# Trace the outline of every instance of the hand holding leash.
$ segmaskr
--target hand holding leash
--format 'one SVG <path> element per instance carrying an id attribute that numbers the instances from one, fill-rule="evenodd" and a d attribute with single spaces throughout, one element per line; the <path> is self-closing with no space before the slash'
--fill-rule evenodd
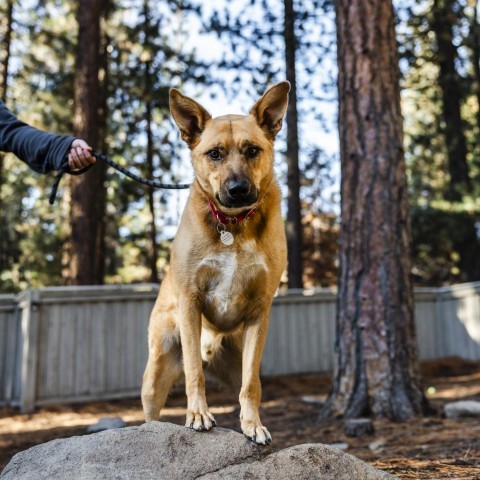
<path id="1" fill-rule="evenodd" d="M 95 157 L 91 153 L 93 149 L 83 140 L 76 138 L 72 143 L 68 156 L 68 163 L 71 170 L 79 170 L 83 168 L 87 167 L 95 163 L 96 161 Z"/>

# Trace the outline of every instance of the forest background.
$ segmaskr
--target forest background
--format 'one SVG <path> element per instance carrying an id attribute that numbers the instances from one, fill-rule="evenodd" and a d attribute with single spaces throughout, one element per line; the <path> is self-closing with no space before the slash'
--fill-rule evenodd
<path id="1" fill-rule="evenodd" d="M 256 99 L 271 84 L 288 78 L 293 87 L 286 124 L 277 145 L 276 170 L 284 192 L 284 212 L 289 245 L 289 268 L 283 283 L 293 288 L 337 285 L 339 221 L 339 162 L 337 120 L 337 70 L 335 17 L 331 1 L 258 0 L 203 2 L 192 0 L 122 1 L 4 0 L 0 5 L 0 93 L 7 106 L 23 120 L 46 131 L 83 136 L 98 150 L 143 176 L 166 182 L 188 182 L 193 179 L 187 149 L 181 142 L 168 110 L 168 88 L 175 87 L 200 101 L 214 116 L 232 112 L 246 114 Z M 477 0 L 395 1 L 400 64 L 405 138 L 404 146 L 408 172 L 414 282 L 418 285 L 437 285 L 480 280 L 480 31 Z M 180 191 L 152 191 L 99 164 L 82 177 L 63 180 L 55 206 L 47 204 L 54 175 L 37 175 L 11 154 L 0 156 L 0 292 L 4 293 L 50 285 L 155 282 L 162 280 L 168 258 L 169 245 L 175 233 L 187 194 Z M 85 42 L 85 25 L 98 27 L 92 41 Z"/>

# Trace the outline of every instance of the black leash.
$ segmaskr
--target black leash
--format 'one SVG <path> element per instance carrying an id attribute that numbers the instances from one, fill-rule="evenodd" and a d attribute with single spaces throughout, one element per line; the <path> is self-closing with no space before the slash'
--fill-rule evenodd
<path id="1" fill-rule="evenodd" d="M 90 165 L 79 170 L 71 171 L 68 164 L 68 158 L 62 165 L 60 169 L 58 170 L 54 180 L 49 198 L 50 205 L 53 205 L 55 200 L 59 184 L 64 174 L 68 172 L 69 174 L 76 175 L 80 175 L 86 172 L 86 171 L 94 165 Z"/>
<path id="2" fill-rule="evenodd" d="M 118 171 L 140 183 L 144 184 L 153 188 L 166 189 L 186 189 L 190 187 L 190 184 L 166 184 L 153 180 L 143 178 L 137 175 L 113 161 L 105 155 L 92 150 L 92 154 L 97 160 L 101 160 L 114 168 Z M 61 179 L 66 172 L 73 175 L 79 175 L 84 173 L 94 165 L 90 165 L 79 170 L 71 171 L 68 164 L 68 160 L 67 158 L 58 171 L 53 183 L 49 199 L 49 203 L 53 205 Z"/>

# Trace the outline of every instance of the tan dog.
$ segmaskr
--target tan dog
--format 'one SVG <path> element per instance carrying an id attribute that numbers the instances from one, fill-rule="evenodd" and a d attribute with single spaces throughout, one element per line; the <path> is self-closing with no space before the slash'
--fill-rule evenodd
<path id="1" fill-rule="evenodd" d="M 204 367 L 223 382 L 240 389 L 241 429 L 247 437 L 260 444 L 269 444 L 272 438 L 258 416 L 262 390 L 259 375 L 262 352 L 267 333 L 271 303 L 286 263 L 286 243 L 280 207 L 280 189 L 274 177 L 274 138 L 281 128 L 288 101 L 289 83 L 283 82 L 269 89 L 256 103 L 247 116 L 227 115 L 213 119 L 201 105 L 174 89 L 170 90 L 170 110 L 183 138 L 190 148 L 195 177 L 172 249 L 170 268 L 163 282 L 150 319 L 149 332 L 149 355 L 142 386 L 142 401 L 146 421 L 159 420 L 160 412 L 173 385 L 184 371 L 188 404 L 186 425 L 198 431 L 211 429 L 215 421 L 208 408 L 205 393 Z"/>

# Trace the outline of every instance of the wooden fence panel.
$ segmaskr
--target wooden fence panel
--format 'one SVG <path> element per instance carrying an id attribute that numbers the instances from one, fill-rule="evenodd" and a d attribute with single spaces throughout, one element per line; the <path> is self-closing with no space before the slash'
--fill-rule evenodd
<path id="1" fill-rule="evenodd" d="M 289 294 L 277 297 L 272 307 L 270 327 L 262 361 L 262 374 L 269 375 L 315 372 L 329 372 L 333 371 L 335 336 L 336 294 L 334 290 L 328 291 L 323 290 L 310 296 L 295 294 Z M 437 289 L 431 288 L 419 288 L 415 290 L 415 316 L 420 359 L 424 360 L 454 356 L 480 360 L 480 282 Z"/>
<path id="2" fill-rule="evenodd" d="M 441 338 L 442 346 L 439 352 L 444 356 L 458 356 L 469 359 L 476 360 L 480 358 L 480 283 L 475 283 L 451 286 L 439 289 L 438 293 L 436 313 L 438 323 L 435 330 L 435 336 Z"/>
<path id="3" fill-rule="evenodd" d="M 334 291 L 326 291 L 307 296 L 298 293 L 283 295 L 275 298 L 272 306 L 270 326 L 262 360 L 262 375 L 276 375 L 294 373 L 317 372 L 327 372 L 332 370 L 335 333 L 336 295 Z"/>
<path id="4" fill-rule="evenodd" d="M 129 397 L 139 395 L 143 372 L 147 357 L 147 329 L 150 313 L 158 292 L 158 285 L 47 288 L 23 293 L 17 297 L 0 295 L 0 404 L 19 405 L 25 412 L 37 405 Z M 270 326 L 263 356 L 261 370 L 263 375 L 273 375 L 332 371 L 334 359 L 336 296 L 335 290 L 322 290 L 309 294 L 292 292 L 276 297 L 272 306 Z M 472 359 L 480 359 L 480 282 L 437 289 L 415 289 L 415 310 L 420 359 L 432 359 L 455 355 Z"/>
<path id="5" fill-rule="evenodd" d="M 0 295 L 0 406 L 8 404 L 14 393 L 14 373 L 17 369 L 18 357 L 17 347 L 18 343 L 17 338 L 19 334 L 19 325 L 17 317 L 16 298 L 14 295 Z"/>
<path id="6" fill-rule="evenodd" d="M 41 305 L 38 321 L 38 382 L 36 388 L 36 404 L 41 405 L 54 402 L 68 402 L 137 396 L 147 357 L 147 329 L 149 316 L 158 290 L 157 286 L 102 287 L 103 297 L 88 287 L 77 289 L 60 290 L 46 289 L 40 291 L 39 305 Z"/>
<path id="7" fill-rule="evenodd" d="M 441 353 L 441 346 L 438 341 L 438 337 L 432 333 L 438 329 L 436 306 L 437 289 L 430 289 L 422 288 L 415 291 L 415 313 L 417 340 L 419 347 L 419 353 L 420 359 L 424 360 L 438 358 Z"/>

